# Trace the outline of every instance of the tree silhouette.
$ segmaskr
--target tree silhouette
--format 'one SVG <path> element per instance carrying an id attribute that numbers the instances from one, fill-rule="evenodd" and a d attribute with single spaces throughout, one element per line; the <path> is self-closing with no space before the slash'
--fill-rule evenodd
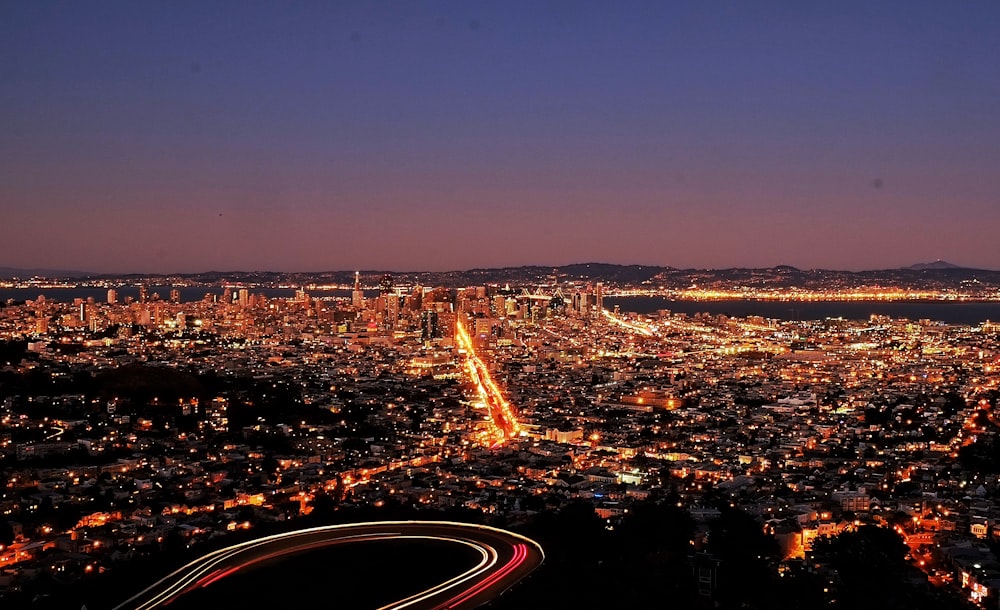
<path id="1" fill-rule="evenodd" d="M 780 549 L 775 539 L 764 532 L 762 524 L 755 517 L 739 509 L 725 507 L 721 512 L 720 516 L 710 523 L 707 551 L 720 561 L 718 581 L 718 601 L 725 607 L 769 608 L 774 606 L 772 599 L 774 590 L 769 584 L 777 578 L 777 572 L 772 566 L 780 557 Z"/>
<path id="2" fill-rule="evenodd" d="M 917 608 L 962 608 L 956 597 L 935 595 L 926 586 L 922 588 L 912 584 L 907 575 L 916 571 L 906 560 L 908 549 L 901 537 L 892 529 L 870 525 L 865 525 L 853 531 L 847 531 L 835 537 L 826 537 L 818 539 L 814 542 L 812 554 L 816 560 L 827 565 L 834 571 L 836 588 L 836 607 L 854 610 L 899 610 Z"/>

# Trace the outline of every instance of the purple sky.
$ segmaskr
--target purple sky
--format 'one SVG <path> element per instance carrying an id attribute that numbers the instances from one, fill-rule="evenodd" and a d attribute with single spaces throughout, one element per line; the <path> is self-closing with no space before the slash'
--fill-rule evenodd
<path id="1" fill-rule="evenodd" d="M 16 0 L 0 3 L 0 266 L 66 268 L 103 272 L 190 272 L 210 270 L 441 270 L 528 264 L 551 265 L 592 261 L 698 267 L 794 265 L 802 268 L 883 269 L 940 259 L 967 266 L 1000 269 L 1000 3 L 994 1 L 770 2 L 311 2 L 58 2 Z"/>

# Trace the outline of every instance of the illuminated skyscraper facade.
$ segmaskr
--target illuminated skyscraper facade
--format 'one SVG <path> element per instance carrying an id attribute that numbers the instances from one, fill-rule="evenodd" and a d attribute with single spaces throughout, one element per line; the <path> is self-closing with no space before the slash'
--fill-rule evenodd
<path id="1" fill-rule="evenodd" d="M 364 306 L 364 297 L 360 281 L 360 272 L 356 271 L 354 285 L 352 293 L 352 304 L 355 309 L 362 309 Z"/>

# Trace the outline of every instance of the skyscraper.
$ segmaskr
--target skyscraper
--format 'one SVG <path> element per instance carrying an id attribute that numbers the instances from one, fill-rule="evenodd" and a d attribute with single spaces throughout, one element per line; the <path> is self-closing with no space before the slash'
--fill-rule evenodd
<path id="1" fill-rule="evenodd" d="M 384 327 L 389 330 L 393 329 L 398 313 L 398 296 L 393 293 L 393 280 L 391 274 L 385 273 L 379 282 L 380 292 L 377 311 L 382 317 Z"/>
<path id="2" fill-rule="evenodd" d="M 364 306 L 364 296 L 361 288 L 360 279 L 360 272 L 356 270 L 354 285 L 352 295 L 352 304 L 355 309 L 362 309 Z"/>
<path id="3" fill-rule="evenodd" d="M 398 321 L 399 317 L 400 303 L 401 299 L 400 295 L 391 293 L 385 296 L 386 307 L 385 316 L 385 324 L 388 329 L 394 329 Z"/>
<path id="4" fill-rule="evenodd" d="M 421 312 L 421 340 L 428 341 L 432 339 L 441 337 L 438 317 L 438 313 L 433 310 L 425 310 Z"/>

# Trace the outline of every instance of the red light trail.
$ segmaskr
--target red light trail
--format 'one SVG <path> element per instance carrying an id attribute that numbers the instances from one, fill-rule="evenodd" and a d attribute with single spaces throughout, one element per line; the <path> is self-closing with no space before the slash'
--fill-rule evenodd
<path id="1" fill-rule="evenodd" d="M 326 526 L 267 536 L 214 551 L 182 567 L 116 607 L 115 610 L 150 610 L 168 605 L 179 597 L 199 588 L 207 587 L 241 570 L 267 560 L 324 546 L 380 540 L 431 539 L 463 545 L 477 550 L 481 556 L 479 563 L 445 581 L 431 586 L 408 597 L 383 606 L 380 610 L 471 608 L 482 605 L 528 574 L 544 561 L 544 553 L 538 544 L 523 536 L 493 527 L 455 522 L 431 521 L 386 521 Z M 502 557 L 511 557 L 505 563 Z"/>

